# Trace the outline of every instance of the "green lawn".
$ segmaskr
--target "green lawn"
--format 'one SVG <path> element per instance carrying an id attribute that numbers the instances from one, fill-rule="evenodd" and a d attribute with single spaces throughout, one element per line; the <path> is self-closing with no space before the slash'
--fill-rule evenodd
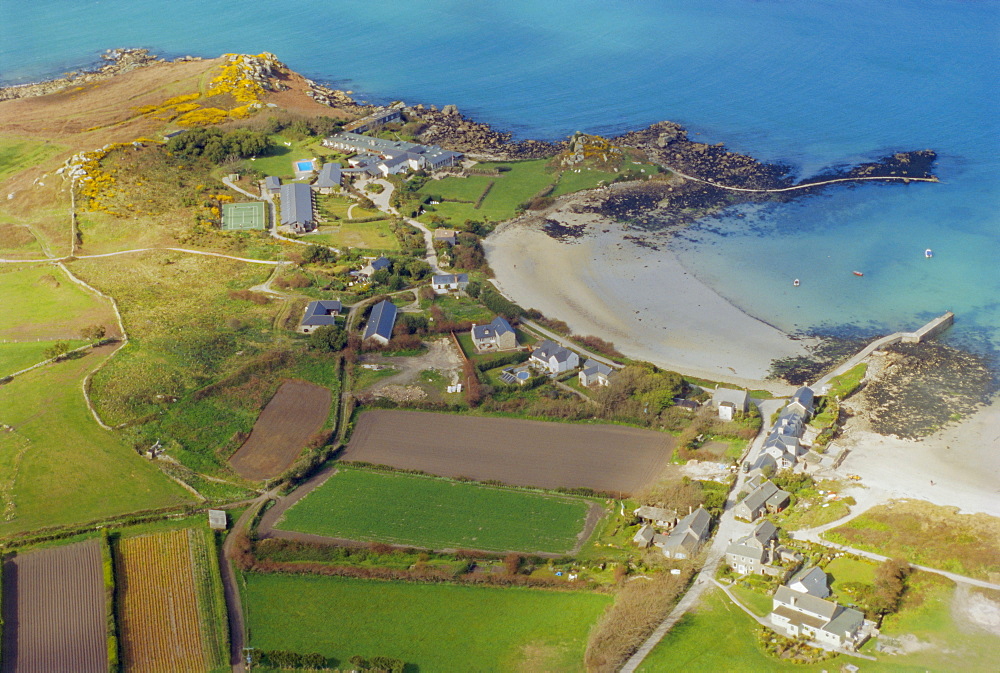
<path id="1" fill-rule="evenodd" d="M 0 378 L 44 361 L 48 358 L 42 353 L 55 341 L 31 341 L 25 342 L 0 343 Z M 67 341 L 72 349 L 82 346 L 87 342 L 79 339 Z"/>
<path id="2" fill-rule="evenodd" d="M 473 201 L 477 201 L 490 182 L 494 184 L 478 210 L 474 208 L 475 203 L 460 203 L 444 202 L 435 206 L 435 214 L 446 219 L 449 224 L 461 224 L 467 219 L 502 221 L 513 217 L 519 205 L 558 180 L 558 175 L 547 168 L 548 160 L 543 159 L 519 162 L 479 164 L 485 168 L 504 166 L 511 168 L 497 176 L 483 176 L 475 175 L 465 178 L 448 177 L 441 180 L 430 181 L 420 190 L 422 194 Z"/>
<path id="3" fill-rule="evenodd" d="M 842 556 L 830 562 L 823 570 L 830 576 L 831 584 L 831 590 L 835 595 L 840 596 L 842 586 L 846 583 L 856 582 L 866 584 L 873 584 L 877 564 L 873 562 Z"/>
<path id="4" fill-rule="evenodd" d="M 811 665 L 785 663 L 766 655 L 758 646 L 755 634 L 757 623 L 729 600 L 721 590 L 713 588 L 703 596 L 697 609 L 685 615 L 653 650 L 638 670 L 644 673 L 665 673 L 678 671 L 716 673 L 798 672 L 839 671 L 843 665 L 850 663 L 860 666 L 862 671 L 892 671 L 920 673 L 930 670 L 944 671 L 949 669 L 931 669 L 915 664 L 901 665 L 881 661 L 873 662 L 842 656 Z"/>
<path id="5" fill-rule="evenodd" d="M 248 159 L 244 163 L 247 168 L 253 168 L 261 171 L 265 174 L 286 178 L 293 178 L 295 173 L 293 163 L 300 160 L 319 159 L 321 163 L 325 157 L 341 156 L 332 149 L 323 147 L 317 138 L 309 138 L 302 140 L 294 140 L 281 135 L 271 136 L 274 146 L 264 154 L 253 160 Z"/>
<path id="6" fill-rule="evenodd" d="M 612 599 L 606 594 L 372 581 L 320 576 L 247 574 L 243 600 L 252 647 L 322 653 L 337 660 L 336 665 L 345 666 L 352 655 L 397 657 L 412 665 L 406 670 L 422 673 L 465 671 L 583 671 L 582 662 L 588 630 Z"/>
<path id="7" fill-rule="evenodd" d="M 434 304 L 441 308 L 447 318 L 456 322 L 471 321 L 480 324 L 488 323 L 494 319 L 495 315 L 474 299 L 467 297 L 443 295 L 434 299 Z"/>
<path id="8" fill-rule="evenodd" d="M 583 499 L 500 488 L 423 476 L 352 469 L 343 469 L 287 511 L 279 525 L 283 529 L 335 537 L 406 544 L 430 548 L 471 548 L 488 550 L 561 553 L 572 549 L 583 526 L 589 503 Z"/>
<path id="9" fill-rule="evenodd" d="M 109 332 L 117 325 L 110 304 L 75 284 L 60 268 L 47 264 L 35 266 L 11 265 L 0 268 L 0 297 L 4 297 L 3 309 L 0 313 L 0 339 L 18 340 L 43 339 L 54 340 L 79 339 L 79 329 L 92 324 L 104 324 Z"/>
<path id="10" fill-rule="evenodd" d="M 316 233 L 302 236 L 300 240 L 341 248 L 357 248 L 371 250 L 394 251 L 399 250 L 401 246 L 397 238 L 391 231 L 388 220 L 380 220 L 371 222 L 358 223 L 354 222 L 334 222 L 320 226 Z M 356 208 L 355 213 L 361 210 Z"/>
<path id="11" fill-rule="evenodd" d="M 138 455 L 114 433 L 100 428 L 86 408 L 81 389 L 81 380 L 108 355 L 108 348 L 79 358 L 49 365 L 21 376 L 0 388 L 0 422 L 14 427 L 14 432 L 0 432 L 0 491 L 4 512 L 0 535 L 46 526 L 81 522 L 131 511 L 167 506 L 189 501 L 191 496 L 167 478 L 152 464 Z"/>
<path id="12" fill-rule="evenodd" d="M 6 136 L 0 138 L 0 183 L 18 173 L 42 162 L 67 148 L 60 145 L 21 138 Z"/>
<path id="13" fill-rule="evenodd" d="M 772 611 L 773 605 L 772 597 L 761 592 L 750 588 L 735 584 L 731 586 L 731 591 L 743 604 L 754 612 L 759 616 L 763 617 L 767 615 Z"/>

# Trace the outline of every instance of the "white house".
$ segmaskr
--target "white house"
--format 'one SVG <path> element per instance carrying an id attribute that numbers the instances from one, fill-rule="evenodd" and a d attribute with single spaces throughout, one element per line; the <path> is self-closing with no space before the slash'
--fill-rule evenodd
<path id="1" fill-rule="evenodd" d="M 549 340 L 543 340 L 531 354 L 530 362 L 536 366 L 546 370 L 551 374 L 556 374 L 572 370 L 579 366 L 579 357 L 576 353 L 564 348 Z"/>
<path id="2" fill-rule="evenodd" d="M 579 374 L 579 380 L 582 386 L 588 386 L 595 385 L 606 386 L 610 385 L 610 379 L 615 371 L 609 366 L 590 358 L 583 363 L 583 368 Z"/>
<path id="3" fill-rule="evenodd" d="M 450 292 L 457 292 L 465 290 L 469 283 L 468 274 L 447 274 L 435 275 L 432 277 L 431 286 L 435 293 L 440 294 L 446 294 Z"/>
<path id="4" fill-rule="evenodd" d="M 718 410 L 719 417 L 724 420 L 733 420 L 735 413 L 745 413 L 750 406 L 748 391 L 725 388 L 716 388 L 712 397 L 712 403 Z"/>
<path id="5" fill-rule="evenodd" d="M 863 643 L 874 624 L 867 622 L 861 612 L 809 594 L 795 591 L 786 586 L 780 586 L 773 598 L 773 610 L 770 616 L 770 620 L 775 629 L 791 637 L 804 636 L 827 648 L 838 648 L 855 649 Z"/>

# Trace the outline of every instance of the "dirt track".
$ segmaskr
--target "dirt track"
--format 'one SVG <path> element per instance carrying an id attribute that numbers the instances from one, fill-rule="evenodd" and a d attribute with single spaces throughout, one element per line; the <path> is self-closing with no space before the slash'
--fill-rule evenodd
<path id="1" fill-rule="evenodd" d="M 311 436 L 321 429 L 329 414 L 332 397 L 331 391 L 327 388 L 303 381 L 293 380 L 284 383 L 264 409 L 258 419 L 249 438 L 230 459 L 231 465 L 240 476 L 253 480 L 263 480 L 279 475 L 292 464 Z"/>
<path id="2" fill-rule="evenodd" d="M 545 488 L 584 487 L 611 492 L 632 493 L 656 478 L 668 466 L 675 440 L 668 434 L 615 425 L 587 425 L 390 410 L 375 410 L 362 413 L 342 460 L 362 461 L 452 477 L 463 476 L 478 480 L 499 480 L 510 484 Z"/>
<path id="3" fill-rule="evenodd" d="M 20 673 L 50 673 L 54 671 L 73 671 L 79 673 L 104 673 L 108 670 L 104 590 L 101 566 L 100 541 L 94 540 L 29 553 L 16 557 L 4 565 L 3 592 L 3 672 Z"/>

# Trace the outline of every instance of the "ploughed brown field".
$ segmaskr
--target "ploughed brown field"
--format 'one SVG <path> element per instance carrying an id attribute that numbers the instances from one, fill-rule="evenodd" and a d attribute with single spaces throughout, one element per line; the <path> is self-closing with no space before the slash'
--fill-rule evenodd
<path id="1" fill-rule="evenodd" d="M 94 540 L 19 555 L 4 564 L 3 591 L 3 671 L 14 673 L 50 673 L 54 671 L 72 671 L 80 673 L 106 673 L 108 666 L 105 602 L 100 541 Z"/>
<path id="2" fill-rule="evenodd" d="M 277 476 L 290 467 L 312 435 L 321 429 L 329 414 L 332 397 L 331 391 L 327 388 L 303 381 L 291 380 L 284 383 L 266 406 L 256 422 L 249 438 L 229 459 L 233 469 L 242 477 L 253 480 L 263 480 Z"/>
<path id="3" fill-rule="evenodd" d="M 466 477 L 478 480 L 499 480 L 508 484 L 546 488 L 583 487 L 612 492 L 632 493 L 656 479 L 668 465 L 676 440 L 668 434 L 617 425 L 587 425 L 394 410 L 373 410 L 362 413 L 342 460 L 360 461 L 422 471 L 448 477 Z"/>

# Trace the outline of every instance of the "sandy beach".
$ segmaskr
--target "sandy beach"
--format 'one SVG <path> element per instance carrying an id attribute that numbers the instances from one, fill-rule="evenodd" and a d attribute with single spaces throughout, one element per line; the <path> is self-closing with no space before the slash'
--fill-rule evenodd
<path id="1" fill-rule="evenodd" d="M 523 218 L 504 225 L 483 242 L 499 288 L 505 295 L 526 308 L 536 308 L 549 317 L 565 321 L 576 334 L 597 336 L 613 342 L 623 354 L 686 374 L 755 387 L 765 377 L 772 359 L 805 353 L 803 342 L 791 339 L 782 332 L 742 312 L 696 278 L 665 245 L 665 240 L 653 249 L 624 238 L 629 234 L 619 223 L 604 220 L 596 215 L 562 212 L 548 216 L 570 226 L 586 225 L 586 234 L 563 243 L 541 231 L 541 221 Z M 771 386 L 784 391 L 787 386 Z"/>

